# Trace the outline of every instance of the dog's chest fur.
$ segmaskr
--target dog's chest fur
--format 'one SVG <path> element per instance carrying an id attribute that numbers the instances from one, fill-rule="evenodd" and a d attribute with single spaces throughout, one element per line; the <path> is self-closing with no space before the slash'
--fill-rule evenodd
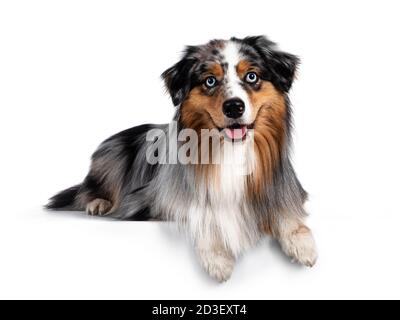
<path id="1" fill-rule="evenodd" d="M 247 175 L 253 170 L 254 162 L 254 151 L 250 143 L 237 144 L 225 143 L 222 150 L 223 156 L 221 165 L 218 166 L 213 178 L 204 183 L 198 184 L 196 195 L 190 200 L 186 219 L 187 227 L 192 236 L 199 241 L 203 241 L 215 243 L 221 243 L 227 248 L 236 256 L 253 245 L 260 239 L 260 233 L 254 215 L 249 212 L 249 207 L 246 200 L 246 189 Z"/>

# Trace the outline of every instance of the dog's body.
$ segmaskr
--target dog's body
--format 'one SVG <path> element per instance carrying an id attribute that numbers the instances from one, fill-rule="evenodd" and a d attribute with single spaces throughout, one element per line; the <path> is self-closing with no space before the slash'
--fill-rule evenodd
<path id="1" fill-rule="evenodd" d="M 166 71 L 163 76 L 174 103 L 178 108 L 174 119 L 178 126 L 159 125 L 145 125 L 124 131 L 106 140 L 93 155 L 91 169 L 83 183 L 62 192 L 51 199 L 48 208 L 56 209 L 84 210 L 93 215 L 110 215 L 118 218 L 138 220 L 156 219 L 175 221 L 189 233 L 194 241 L 201 263 L 210 275 L 221 281 L 227 280 L 232 272 L 235 260 L 242 252 L 256 244 L 264 235 L 269 234 L 277 238 L 286 254 L 302 264 L 312 266 L 317 258 L 313 236 L 302 220 L 306 215 L 303 206 L 307 196 L 296 176 L 289 159 L 290 137 L 290 104 L 287 94 L 291 86 L 298 61 L 296 57 L 277 50 L 275 44 L 263 37 L 250 37 L 245 39 L 215 40 L 203 46 L 188 47 L 181 61 Z M 170 141 L 175 141 L 178 147 L 185 143 L 176 136 L 185 129 L 191 129 L 198 133 L 204 129 L 210 129 L 220 148 L 218 152 L 222 160 L 217 164 L 192 161 L 188 163 L 161 161 L 157 163 L 149 163 L 147 154 L 157 146 L 157 156 L 164 159 L 171 152 Z M 246 174 L 238 174 L 237 159 L 241 161 Z M 148 140 L 149 132 L 159 132 L 156 140 Z M 201 136 L 198 145 L 205 139 Z M 220 132 L 226 133 L 222 139 Z"/>

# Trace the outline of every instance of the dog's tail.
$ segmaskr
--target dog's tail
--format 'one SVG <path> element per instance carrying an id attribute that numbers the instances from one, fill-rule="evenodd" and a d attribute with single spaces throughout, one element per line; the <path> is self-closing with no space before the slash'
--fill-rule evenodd
<path id="1" fill-rule="evenodd" d="M 57 210 L 61 209 L 64 210 L 78 210 L 75 205 L 77 195 L 78 195 L 81 188 L 81 185 L 77 185 L 62 191 L 57 194 L 51 198 L 50 198 L 49 202 L 45 207 L 46 209 Z"/>
<path id="2" fill-rule="evenodd" d="M 122 220 L 144 221 L 156 218 L 150 216 L 150 206 L 148 200 L 148 194 L 147 185 L 135 189 L 126 195 L 125 195 L 122 202 L 116 210 L 108 215 L 111 217 Z M 85 209 L 81 199 L 77 199 L 77 196 L 82 192 L 82 183 L 60 192 L 51 198 L 45 208 L 51 210 L 74 211 L 84 211 Z"/>

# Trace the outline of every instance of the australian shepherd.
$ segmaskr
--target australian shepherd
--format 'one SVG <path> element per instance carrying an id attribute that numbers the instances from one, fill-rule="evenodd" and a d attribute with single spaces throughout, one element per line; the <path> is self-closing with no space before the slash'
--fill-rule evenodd
<path id="1" fill-rule="evenodd" d="M 90 215 L 109 216 L 121 219 L 173 221 L 190 235 L 202 266 L 215 279 L 222 282 L 229 279 L 233 271 L 236 259 L 246 250 L 254 246 L 267 234 L 278 240 L 284 252 L 296 262 L 310 267 L 315 264 L 317 257 L 313 235 L 304 222 L 306 215 L 304 204 L 308 196 L 297 178 L 290 160 L 291 130 L 291 108 L 288 96 L 299 62 L 296 56 L 279 50 L 275 44 L 262 35 L 243 39 L 213 40 L 204 45 L 187 47 L 180 61 L 165 71 L 162 76 L 176 110 L 173 121 L 166 125 L 144 125 L 132 128 L 112 136 L 100 145 L 93 155 L 90 171 L 82 183 L 59 193 L 52 198 L 47 206 L 49 209 L 85 211 Z"/>

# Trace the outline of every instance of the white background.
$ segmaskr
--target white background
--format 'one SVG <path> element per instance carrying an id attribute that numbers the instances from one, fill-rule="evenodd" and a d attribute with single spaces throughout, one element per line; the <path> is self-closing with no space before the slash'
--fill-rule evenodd
<path id="1" fill-rule="evenodd" d="M 209 299 L 330 298 L 400 298 L 399 165 L 399 100 L 400 49 L 398 33 L 400 29 L 398 1 L 149 1 L 15 1 L 0 1 L 0 194 L 2 207 L 0 213 L 0 298 L 127 298 L 146 299 L 205 298 Z M 41 207 L 53 193 L 81 181 L 89 165 L 90 155 L 101 141 L 114 133 L 138 124 L 169 122 L 174 110 L 158 75 L 177 60 L 184 44 L 200 44 L 212 38 L 239 36 L 266 34 L 284 49 L 302 57 L 302 64 L 291 94 L 295 116 L 294 162 L 300 179 L 311 195 L 308 210 L 311 215 L 309 221 L 318 242 L 320 261 L 313 270 L 290 264 L 273 241 L 267 240 L 241 258 L 231 280 L 222 286 L 209 279 L 198 266 L 193 251 L 183 237 L 161 223 L 119 222 L 86 217 L 80 214 L 46 212 Z"/>

